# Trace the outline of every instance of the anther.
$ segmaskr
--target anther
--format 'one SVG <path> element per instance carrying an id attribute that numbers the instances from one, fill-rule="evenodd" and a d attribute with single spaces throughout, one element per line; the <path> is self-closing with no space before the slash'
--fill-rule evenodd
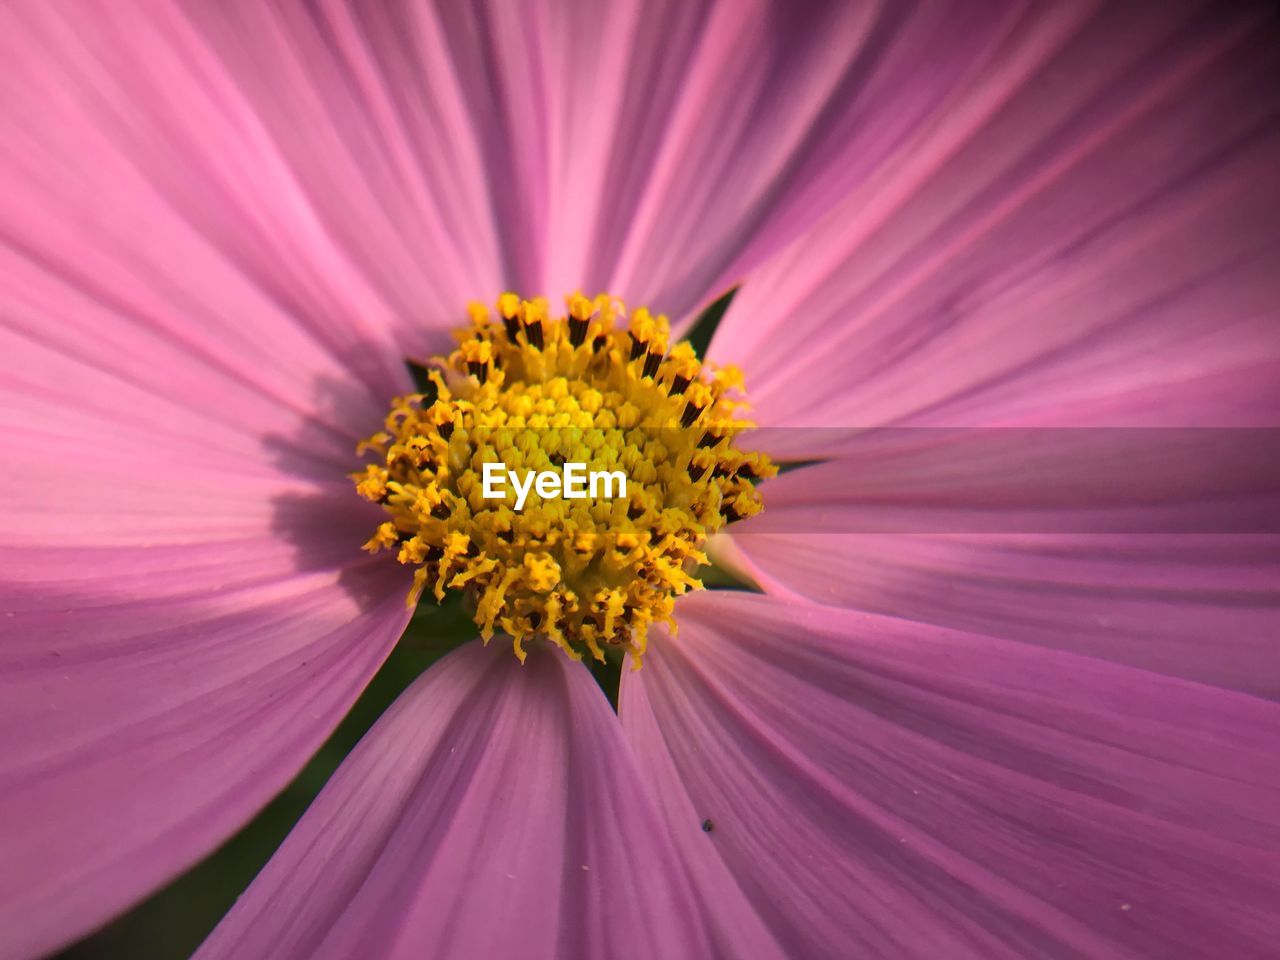
<path id="1" fill-rule="evenodd" d="M 578 294 L 570 298 L 568 324 L 570 344 L 575 348 L 579 347 L 585 340 L 594 308 L 594 303 Z"/>
<path id="2" fill-rule="evenodd" d="M 651 380 L 658 371 L 658 366 L 662 361 L 662 354 L 658 353 L 645 354 L 644 363 L 644 372 L 640 375 Z"/>
<path id="3" fill-rule="evenodd" d="M 520 299 L 513 294 L 504 294 L 499 300 L 498 306 L 508 340 L 514 345 L 517 341 L 517 337 L 519 330 L 518 312 L 520 304 Z"/>

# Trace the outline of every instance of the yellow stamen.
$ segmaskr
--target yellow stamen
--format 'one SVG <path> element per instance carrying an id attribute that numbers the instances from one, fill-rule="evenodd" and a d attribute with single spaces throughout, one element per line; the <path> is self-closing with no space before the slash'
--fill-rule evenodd
<path id="1" fill-rule="evenodd" d="M 693 575 L 709 535 L 762 509 L 754 482 L 777 472 L 766 456 L 736 450 L 734 436 L 751 425 L 740 417 L 742 376 L 733 368 L 708 370 L 683 341 L 670 349 L 668 319 L 639 308 L 628 318 L 620 301 L 605 295 L 568 297 L 566 316 L 553 317 L 546 302 L 502 294 L 494 317 L 481 304 L 470 305 L 471 326 L 458 333 L 459 348 L 433 365 L 434 399 L 419 393 L 394 399 L 383 429 L 359 445 L 379 458 L 352 476 L 359 496 L 383 505 L 389 516 L 364 546 L 371 551 L 395 549 L 399 562 L 416 567 L 410 605 L 429 587 L 438 601 L 450 589 L 466 592 L 486 643 L 498 629 L 511 636 L 514 652 L 523 662 L 528 639 L 544 636 L 577 660 L 585 653 L 604 661 L 607 648 L 630 651 L 638 668 L 652 622 L 670 623 L 675 597 L 702 585 Z M 514 472 L 558 470 L 564 463 L 585 463 L 587 471 L 622 471 L 628 480 L 626 498 L 564 499 L 530 493 L 520 511 L 508 486 L 504 499 L 485 499 L 481 480 L 486 462 Z"/>

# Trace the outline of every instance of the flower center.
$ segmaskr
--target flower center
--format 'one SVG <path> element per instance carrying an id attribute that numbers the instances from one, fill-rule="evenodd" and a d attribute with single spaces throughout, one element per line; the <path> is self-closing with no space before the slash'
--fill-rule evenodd
<path id="1" fill-rule="evenodd" d="M 777 472 L 765 455 L 736 450 L 735 435 L 751 425 L 734 414 L 743 407 L 741 375 L 735 368 L 704 368 L 686 341 L 668 349 L 668 319 L 638 308 L 628 317 L 621 302 L 608 296 L 569 298 L 567 316 L 551 317 L 545 299 L 525 300 L 507 292 L 498 300 L 496 317 L 480 304 L 471 305 L 471 326 L 457 333 L 459 348 L 430 364 L 434 392 L 395 398 L 383 430 L 361 444 L 357 452 L 374 451 L 379 459 L 353 475 L 359 495 L 382 505 L 389 517 L 363 547 L 372 552 L 395 549 L 399 562 L 416 567 L 409 606 L 430 586 L 438 602 L 448 589 L 467 593 L 486 643 L 497 629 L 512 637 L 515 654 L 523 661 L 525 640 L 546 636 L 576 660 L 585 652 L 602 661 L 608 648 L 630 652 L 639 666 L 651 622 L 672 622 L 674 599 L 701 584 L 695 576 L 707 537 L 725 525 L 762 509 L 754 481 Z M 563 483 L 531 483 L 533 475 L 563 471 Z"/>

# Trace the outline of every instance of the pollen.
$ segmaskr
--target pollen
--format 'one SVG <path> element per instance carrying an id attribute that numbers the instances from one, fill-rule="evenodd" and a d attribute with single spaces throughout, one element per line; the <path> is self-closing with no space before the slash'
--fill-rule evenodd
<path id="1" fill-rule="evenodd" d="M 382 430 L 359 445 L 376 459 L 352 476 L 358 496 L 381 505 L 387 516 L 363 547 L 370 552 L 389 551 L 415 571 L 408 605 L 413 608 L 427 590 L 440 602 L 450 590 L 464 593 L 485 643 L 497 633 L 509 637 L 520 661 L 531 638 L 550 639 L 572 658 L 605 660 L 607 651 L 630 653 L 639 668 L 651 623 L 662 622 L 673 628 L 674 599 L 703 585 L 697 577 L 709 535 L 762 509 L 755 482 L 777 472 L 765 455 L 739 450 L 735 442 L 747 428 L 741 375 L 736 369 L 705 366 L 688 343 L 669 344 L 669 321 L 642 308 L 628 314 L 622 302 L 610 296 L 570 296 L 564 314 L 553 316 L 546 301 L 504 293 L 493 310 L 472 303 L 470 325 L 456 334 L 457 350 L 428 364 L 431 390 L 394 399 Z M 485 465 L 498 463 L 513 473 L 558 470 L 566 463 L 584 464 L 587 471 L 622 472 L 627 479 L 625 496 L 573 499 L 530 492 L 521 510 L 509 485 L 501 497 L 485 497 L 482 484 Z"/>

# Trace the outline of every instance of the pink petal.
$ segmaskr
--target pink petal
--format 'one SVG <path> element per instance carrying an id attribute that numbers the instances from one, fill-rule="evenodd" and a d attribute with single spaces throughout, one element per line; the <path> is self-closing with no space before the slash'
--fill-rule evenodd
<path id="1" fill-rule="evenodd" d="M 542 92 L 542 126 L 508 140 L 513 155 L 536 151 L 545 156 L 538 172 L 546 177 L 545 287 L 550 296 L 575 287 L 607 289 L 679 316 L 734 282 L 749 268 L 810 225 L 854 184 L 862 182 L 920 126 L 933 122 L 949 93 L 997 43 L 1016 16 L 1005 4 L 841 4 L 638 2 L 531 4 L 528 24 L 515 24 L 505 6 L 480 29 L 500 49 L 495 74 L 510 116 L 523 116 L 516 94 L 526 89 Z"/>
<path id="2" fill-rule="evenodd" d="M 690 808 L 713 823 L 709 840 L 790 955 L 888 957 L 1266 957 L 1280 932 L 1277 916 L 1280 774 L 1273 747 L 1280 730 L 1280 706 L 1099 661 L 896 620 L 751 595 L 698 594 L 681 601 L 679 638 L 657 637 L 642 671 L 624 674 L 620 718 L 650 776 L 665 775 L 648 758 L 665 755 Z M 665 802 L 678 844 L 692 844 L 696 828 Z"/>
<path id="3" fill-rule="evenodd" d="M 243 823 L 293 776 L 349 707 L 404 628 L 406 580 L 395 568 L 359 553 L 380 513 L 355 499 L 345 474 L 356 466 L 354 443 L 379 426 L 390 395 L 409 386 L 386 314 L 325 235 L 242 101 L 169 9 L 6 7 L 0 13 L 0 39 L 10 80 L 0 95 L 0 125 L 9 148 L 0 157 L 0 449 L 0 920 L 6 956 L 42 955 L 101 923 L 202 857 Z"/>
<path id="4" fill-rule="evenodd" d="M 0 551 L 5 584 L 0 589 L 0 885 L 0 929 L 4 929 L 5 957 L 41 956 L 95 927 L 214 848 L 287 783 L 343 715 L 405 627 L 404 582 L 380 566 L 299 572 L 301 545 L 267 534 L 193 546 L 101 549 L 66 546 Z"/>
<path id="5" fill-rule="evenodd" d="M 1020 431 L 970 431 L 968 441 L 794 470 L 764 485 L 765 512 L 734 527 L 733 544 L 743 570 L 771 591 L 1097 656 L 1181 677 L 1272 695 L 1280 694 L 1280 537 L 1275 534 L 1280 498 L 1269 470 L 1231 465 L 1217 443 L 1197 449 L 1196 436 L 1213 442 L 1229 431 L 1196 431 L 1180 442 L 1181 431 L 1143 431 L 1132 444 L 1133 431 L 1075 431 L 1082 443 L 1059 442 L 1054 455 L 1040 460 L 1033 449 L 1018 450 Z M 1165 457 L 1155 456 L 1158 439 L 1174 437 Z M 1114 463 L 1095 458 L 1102 453 L 1119 455 Z M 1048 431 L 1050 441 L 1060 441 L 1065 431 Z M 1075 467 L 1064 458 L 1080 453 Z M 898 436 L 935 431 L 897 431 Z"/>
<path id="6" fill-rule="evenodd" d="M 41 955 L 87 931 L 186 868 L 233 832 L 293 776 L 349 707 L 405 626 L 407 582 L 391 563 L 367 561 L 358 548 L 377 522 L 378 511 L 356 499 L 344 474 L 355 466 L 354 439 L 375 429 L 398 374 L 386 373 L 379 398 L 355 362 L 350 370 L 303 325 L 271 311 L 201 325 L 182 313 L 183 300 L 164 287 L 148 290 L 139 275 L 88 262 L 76 278 L 30 257 L 0 253 L 4 293 L 0 383 L 0 636 L 0 928 L 13 957 Z M 364 356 L 375 364 L 388 354 L 371 348 Z"/>
<path id="7" fill-rule="evenodd" d="M 108 5 L 88 11 L 36 4 L 6 11 L 3 50 L 12 74 L 0 121 L 11 152 L 0 164 L 1 222 L 22 223 L 22 249 L 75 266 L 96 262 L 158 285 L 180 272 L 194 314 L 231 299 L 305 315 L 323 338 L 340 349 L 390 332 L 405 351 L 426 352 L 441 345 L 424 331 L 459 323 L 468 299 L 488 300 L 506 286 L 557 297 L 567 290 L 605 288 L 680 316 L 803 231 L 921 127 L 933 123 L 951 91 L 995 49 L 1018 18 L 1004 3 L 976 12 L 971 5 L 872 6 L 742 3 L 543 2 L 521 6 L 373 5 L 335 1 L 319 5 L 162 3 L 142 11 Z"/>
<path id="8" fill-rule="evenodd" d="M 40 956 L 94 927 L 207 854 L 285 785 L 344 714 L 405 627 L 407 582 L 394 563 L 368 560 L 358 549 L 378 521 L 379 510 L 357 500 L 344 474 L 355 466 L 355 430 L 372 431 L 380 421 L 380 404 L 358 375 L 317 351 L 305 330 L 266 318 L 241 333 L 180 324 L 161 330 L 119 304 L 95 304 L 58 277 L 24 266 L 5 273 L 8 309 L 0 335 L 7 366 L 0 379 L 0 636 L 0 923 L 9 957 Z M 272 357 L 273 342 L 298 348 Z"/>
<path id="9" fill-rule="evenodd" d="M 368 957 L 703 957 L 709 952 L 686 880 L 606 702 L 586 670 L 549 648 L 533 648 L 523 669 L 504 645 L 470 644 L 452 654 L 417 681 L 351 754 L 256 881 L 198 953 L 198 958 Z"/>
<path id="10" fill-rule="evenodd" d="M 9 148 L 0 162 L 0 227 L 19 228 L 22 247 L 79 275 L 93 273 L 97 293 L 136 298 L 178 287 L 193 326 L 223 306 L 243 318 L 277 311 L 304 317 L 318 339 L 341 351 L 393 329 L 406 346 L 423 346 L 422 328 L 458 325 L 469 297 L 491 297 L 501 285 L 498 257 L 472 124 L 437 57 L 408 65 L 376 62 L 342 10 L 322 19 L 298 5 L 161 3 L 147 7 L 32 4 L 6 8 L 0 29 L 9 78 L 0 106 L 0 129 Z M 408 104 L 396 103 L 405 70 L 432 71 L 442 82 L 416 86 Z"/>
<path id="11" fill-rule="evenodd" d="M 711 355 L 744 368 L 757 422 L 773 426 L 929 424 L 1275 424 L 1280 365 L 1278 247 L 1280 139 L 1273 132 L 1278 109 L 1270 27 L 1243 7 L 1111 4 L 1092 13 L 1082 5 L 1053 5 L 1028 21 L 948 102 L 944 117 L 895 154 L 816 229 L 747 281 L 717 333 Z M 793 455 L 816 455 L 828 438 L 814 433 Z"/>

